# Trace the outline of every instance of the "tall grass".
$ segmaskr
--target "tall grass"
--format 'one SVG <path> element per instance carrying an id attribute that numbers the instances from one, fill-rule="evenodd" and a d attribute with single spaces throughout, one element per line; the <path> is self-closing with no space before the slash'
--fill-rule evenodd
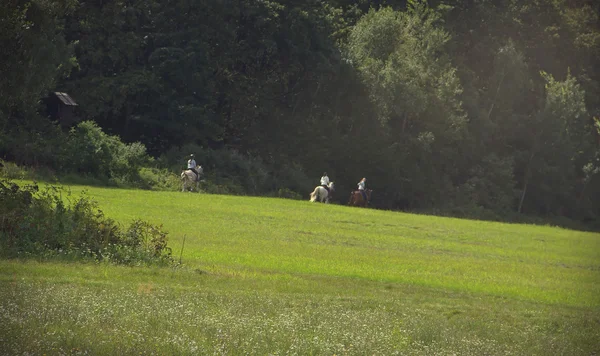
<path id="1" fill-rule="evenodd" d="M 588 355 L 600 350 L 600 234 L 543 226 L 493 223 L 397 213 L 280 199 L 93 188 L 87 187 L 88 195 L 97 199 L 105 214 L 125 224 L 137 217 L 163 226 L 169 233 L 175 258 L 182 252 L 183 269 L 127 268 L 98 264 L 39 263 L 34 261 L 0 261 L 0 336 L 0 353 L 181 354 L 378 354 L 545 355 L 549 354 Z"/>

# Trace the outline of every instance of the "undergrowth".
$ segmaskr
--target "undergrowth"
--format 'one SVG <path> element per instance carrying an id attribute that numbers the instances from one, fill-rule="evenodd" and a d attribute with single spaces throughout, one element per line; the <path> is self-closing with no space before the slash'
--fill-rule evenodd
<path id="1" fill-rule="evenodd" d="M 0 180 L 0 255 L 9 258 L 36 257 L 43 258 L 90 259 L 128 265 L 168 265 L 173 263 L 172 252 L 167 245 L 167 232 L 163 231 L 162 226 L 156 226 L 141 220 L 134 220 L 125 230 L 113 220 L 105 216 L 94 201 L 83 195 L 75 199 L 62 187 L 50 186 L 40 189 L 37 184 L 20 186 L 8 180 Z"/>

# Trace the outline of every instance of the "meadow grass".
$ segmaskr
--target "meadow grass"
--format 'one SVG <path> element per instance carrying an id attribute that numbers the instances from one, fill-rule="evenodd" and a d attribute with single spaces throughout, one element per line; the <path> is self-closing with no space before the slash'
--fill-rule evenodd
<path id="1" fill-rule="evenodd" d="M 92 263 L 21 261 L 0 261 L 0 353 L 5 354 L 275 354 L 363 354 L 582 355 L 600 353 L 600 234 L 543 226 L 495 223 L 427 216 L 271 198 L 176 193 L 74 186 L 71 191 L 77 196 L 84 188 L 89 196 L 98 201 L 106 215 L 126 224 L 137 217 L 165 227 L 176 259 L 181 255 L 183 266 L 176 268 L 134 268 Z"/>

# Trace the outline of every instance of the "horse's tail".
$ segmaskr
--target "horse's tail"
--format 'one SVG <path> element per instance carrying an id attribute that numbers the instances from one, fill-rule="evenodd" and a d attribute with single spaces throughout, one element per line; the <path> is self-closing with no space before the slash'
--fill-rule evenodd
<path id="1" fill-rule="evenodd" d="M 315 202 L 316 201 L 318 197 L 318 193 L 319 187 L 316 187 L 312 193 L 310 193 L 310 200 L 311 202 Z"/>
<path id="2" fill-rule="evenodd" d="M 348 205 L 352 205 L 354 202 L 355 193 L 353 190 L 350 195 L 350 199 L 349 200 Z"/>

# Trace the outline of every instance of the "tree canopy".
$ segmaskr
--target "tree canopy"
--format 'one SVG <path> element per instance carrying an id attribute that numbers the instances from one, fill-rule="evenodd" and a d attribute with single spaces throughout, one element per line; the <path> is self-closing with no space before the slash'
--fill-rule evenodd
<path id="1" fill-rule="evenodd" d="M 351 191 L 361 177 L 367 177 L 375 207 L 493 218 L 522 215 L 590 220 L 600 219 L 600 32 L 600 3 L 589 0 L 490 1 L 480 0 L 410 0 L 406 1 L 320 0 L 211 1 L 199 0 L 6 0 L 0 6 L 0 157 L 20 163 L 57 166 L 60 130 L 48 118 L 41 100 L 54 91 L 68 92 L 78 102 L 82 120 L 91 121 L 109 135 L 130 144 L 140 142 L 152 157 L 174 157 L 185 149 L 236 152 L 222 157 L 244 157 L 250 162 L 260 162 L 262 179 L 268 176 L 275 183 L 257 185 L 248 193 L 259 194 L 286 187 L 303 194 L 316 185 L 322 171 L 327 171 L 341 192 Z M 236 174 L 231 165 L 214 166 L 226 176 Z"/>

